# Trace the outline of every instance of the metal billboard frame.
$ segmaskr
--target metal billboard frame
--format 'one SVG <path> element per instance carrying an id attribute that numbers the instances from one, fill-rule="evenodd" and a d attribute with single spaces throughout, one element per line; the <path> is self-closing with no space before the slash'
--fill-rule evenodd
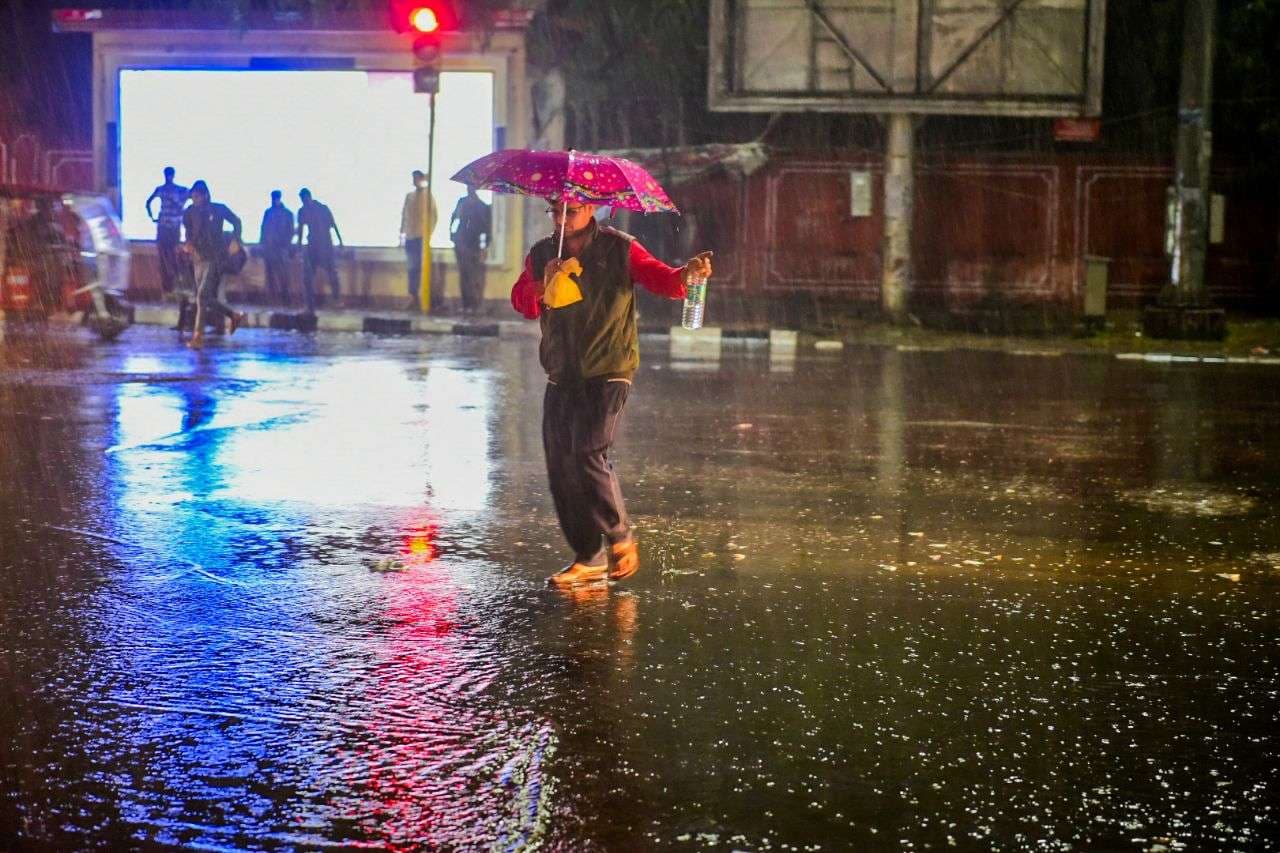
<path id="1" fill-rule="evenodd" d="M 1101 114 L 1106 0 L 1084 0 L 1084 40 L 1079 95 L 1029 95 L 936 93 L 936 89 L 966 63 L 1000 27 L 1012 21 L 1020 9 L 1029 8 L 1028 0 L 1000 0 L 996 18 L 936 76 L 927 71 L 930 37 L 922 26 L 915 32 L 914 83 L 909 90 L 900 88 L 832 21 L 824 0 L 795 0 L 791 11 L 807 11 L 815 26 L 825 31 L 824 39 L 836 45 L 851 64 L 884 91 L 878 94 L 863 91 L 837 92 L 826 90 L 752 91 L 736 87 L 737 49 L 735 30 L 740 0 L 710 0 L 708 83 L 708 107 L 714 111 L 765 112 L 838 112 L 1029 116 L 1097 116 Z M 882 0 L 875 11 L 904 7 L 918 23 L 934 20 L 936 0 Z M 927 89 L 921 82 L 928 79 Z"/>

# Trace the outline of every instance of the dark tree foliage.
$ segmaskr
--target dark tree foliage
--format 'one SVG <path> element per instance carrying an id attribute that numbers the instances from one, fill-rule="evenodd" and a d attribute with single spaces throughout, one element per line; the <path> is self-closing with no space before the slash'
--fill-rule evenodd
<path id="1" fill-rule="evenodd" d="M 1219 7 L 1219 48 L 1216 58 L 1215 144 L 1218 150 L 1227 152 L 1244 169 L 1272 180 L 1280 179 L 1280 81 L 1280 0 L 1224 0 Z"/>
<path id="2" fill-rule="evenodd" d="M 90 45 L 88 36 L 60 36 L 52 33 L 50 23 L 50 4 L 20 0 L 0 0 L 0 135 L 12 136 L 20 132 L 34 132 L 53 145 L 84 145 L 91 136 Z"/>
<path id="3" fill-rule="evenodd" d="M 529 60 L 539 67 L 560 69 L 565 78 L 568 143 L 584 148 L 671 145 L 720 140 L 724 118 L 711 115 L 705 108 L 708 3 L 680 0 L 549 0 L 534 20 L 529 42 Z"/>

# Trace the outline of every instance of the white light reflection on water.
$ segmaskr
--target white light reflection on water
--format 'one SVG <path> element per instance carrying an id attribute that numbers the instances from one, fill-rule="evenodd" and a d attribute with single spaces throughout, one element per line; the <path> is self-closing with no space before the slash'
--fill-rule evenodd
<path id="1" fill-rule="evenodd" d="M 315 374 L 303 387 L 290 389 L 296 396 L 285 405 L 300 417 L 265 430 L 243 429 L 229 435 L 223 446 L 228 472 L 226 490 L 240 500 L 265 505 L 283 501 L 329 507 L 368 505 L 411 506 L 424 502 L 425 489 L 421 447 L 429 438 L 423 434 L 416 407 L 423 397 L 423 386 L 406 375 L 403 366 L 383 361 L 363 360 L 331 363 Z M 390 445 L 403 450 L 394 456 L 404 462 L 400 465 L 376 464 Z M 227 401 L 231 407 L 263 410 L 257 399 L 249 401 Z"/>
<path id="2" fill-rule="evenodd" d="M 490 499 L 492 463 L 490 457 L 491 378 L 481 372 L 438 367 L 416 376 L 395 362 L 370 359 L 339 361 L 304 375 L 288 362 L 250 357 L 230 364 L 222 375 L 239 383 L 235 387 L 179 384 L 119 386 L 115 443 L 107 452 L 121 457 L 122 502 L 136 510 L 153 504 L 160 474 L 175 474 L 194 454 L 202 457 L 203 474 L 188 486 L 206 498 L 265 505 L 284 502 L 335 508 L 368 505 L 411 507 L 430 501 L 438 510 L 472 512 L 484 511 Z M 389 447 L 399 448 L 397 465 L 384 465 Z M 130 371 L 155 372 L 162 364 L 130 365 Z"/>

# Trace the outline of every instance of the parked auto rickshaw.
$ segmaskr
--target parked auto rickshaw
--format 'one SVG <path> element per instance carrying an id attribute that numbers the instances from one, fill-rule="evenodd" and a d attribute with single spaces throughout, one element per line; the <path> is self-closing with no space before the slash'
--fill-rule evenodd
<path id="1" fill-rule="evenodd" d="M 133 309 L 123 295 L 129 279 L 130 248 L 108 199 L 98 195 L 0 184 L 0 309 L 6 324 L 42 324 L 60 312 L 78 316 L 81 323 L 105 340 L 113 339 L 133 323 Z"/>

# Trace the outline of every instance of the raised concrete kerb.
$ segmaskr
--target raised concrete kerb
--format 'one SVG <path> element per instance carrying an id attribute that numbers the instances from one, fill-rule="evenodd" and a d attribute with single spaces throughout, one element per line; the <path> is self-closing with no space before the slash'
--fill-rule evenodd
<path id="1" fill-rule="evenodd" d="M 413 315 L 411 322 L 412 330 L 417 333 L 436 334 L 453 334 L 456 322 L 427 315 Z"/>
<path id="2" fill-rule="evenodd" d="M 798 346 L 799 340 L 799 336 L 798 332 L 791 330 L 775 329 L 771 329 L 769 333 L 769 345 L 771 349 L 777 351 L 790 350 L 794 351 Z"/>
<path id="3" fill-rule="evenodd" d="M 686 329 L 680 326 L 670 328 L 670 349 L 673 355 L 689 355 L 697 357 L 718 357 L 721 350 L 723 337 L 720 327 L 705 327 L 695 330 Z"/>
<path id="4" fill-rule="evenodd" d="M 178 317 L 178 311 L 176 307 L 165 305 L 153 305 L 142 304 L 134 306 L 134 319 L 136 324 L 149 325 L 176 325 Z"/>
<path id="5" fill-rule="evenodd" d="M 693 346 L 720 346 L 723 336 L 721 328 L 708 326 L 695 330 L 690 330 L 680 326 L 674 326 L 669 329 L 670 340 L 672 345 Z"/>
<path id="6" fill-rule="evenodd" d="M 364 315 L 339 313 L 340 314 L 318 314 L 316 318 L 318 331 L 326 331 L 359 332 L 364 329 Z"/>
<path id="7" fill-rule="evenodd" d="M 1119 360 L 1140 361 L 1151 363 L 1193 363 L 1271 365 L 1280 365 L 1280 357 L 1258 356 L 1237 357 L 1229 356 L 1198 356 L 1178 355 L 1166 353 L 1118 353 L 1114 356 Z"/>

